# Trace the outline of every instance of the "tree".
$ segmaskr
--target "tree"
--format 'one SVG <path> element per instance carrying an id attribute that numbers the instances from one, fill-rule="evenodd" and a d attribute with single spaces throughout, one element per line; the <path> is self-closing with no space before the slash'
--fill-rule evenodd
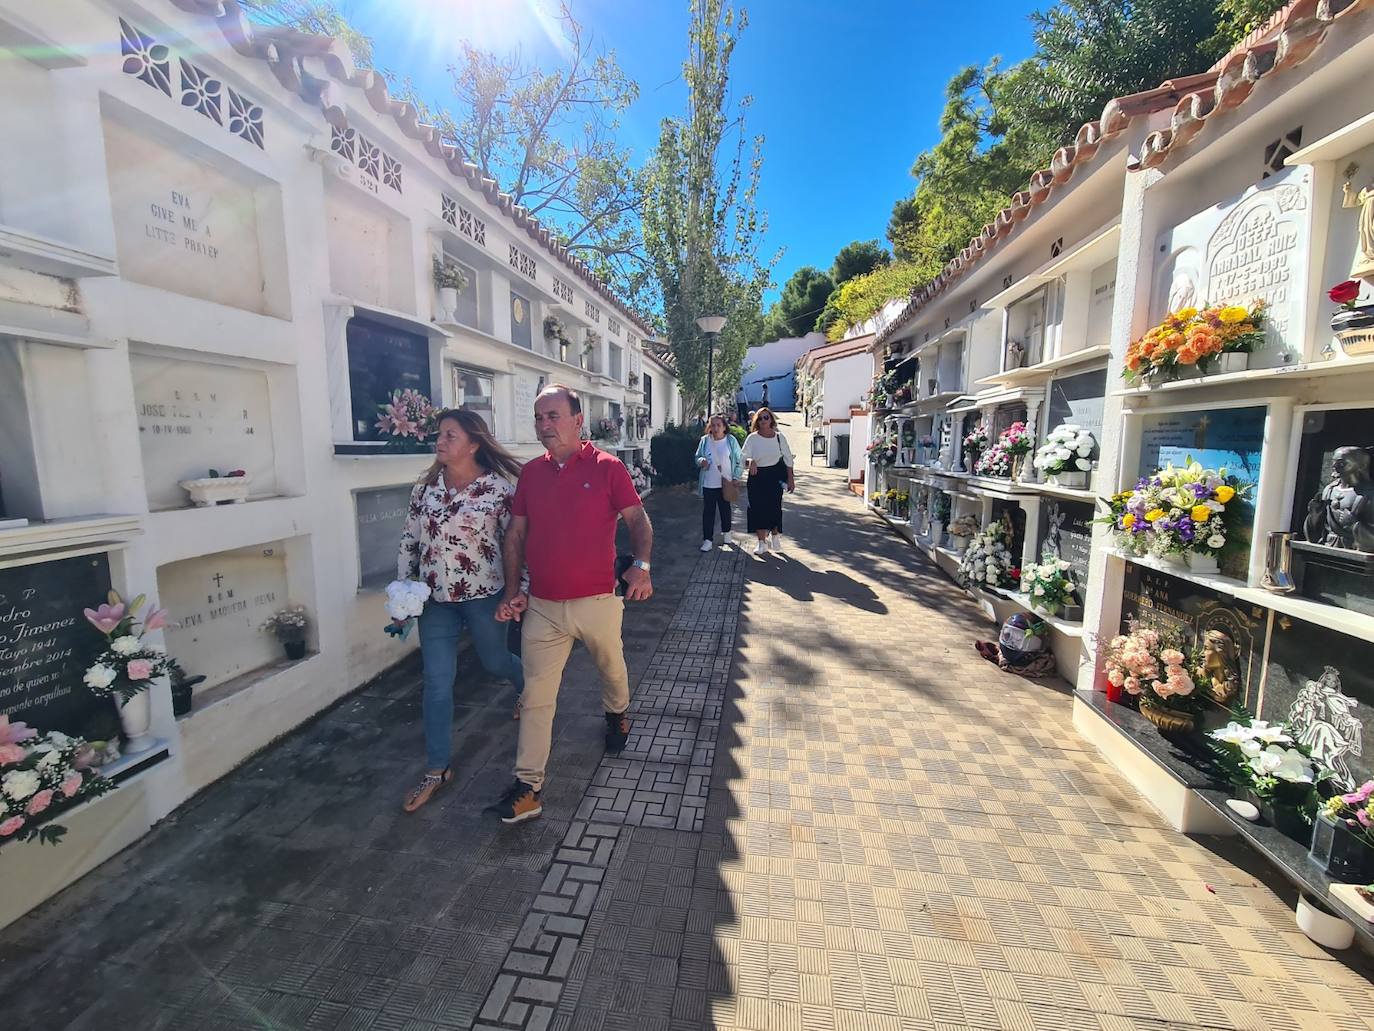
<path id="1" fill-rule="evenodd" d="M 370 68 L 373 58 L 373 44 L 370 38 L 350 24 L 333 0 L 239 0 L 251 20 L 267 24 L 291 28 L 311 34 L 329 36 L 339 39 L 347 45 L 356 64 Z"/>
<path id="2" fill-rule="evenodd" d="M 888 265 L 892 259 L 891 254 L 877 239 L 865 241 L 854 241 L 844 246 L 835 257 L 830 270 L 830 277 L 836 288 L 856 276 L 870 272 L 879 267 Z"/>
<path id="3" fill-rule="evenodd" d="M 683 69 L 689 101 L 684 117 L 663 119 L 659 141 L 646 170 L 642 223 L 646 249 L 662 299 L 662 317 L 669 344 L 677 360 L 681 386 L 693 412 L 707 407 L 707 343 L 694 323 L 702 315 L 725 315 L 726 327 L 715 343 L 715 381 L 717 398 L 732 393 L 739 381 L 746 348 L 761 338 L 763 320 L 761 303 L 775 258 L 765 263 L 759 259 L 760 236 L 766 231 L 766 215 L 757 209 L 756 200 L 762 164 L 762 137 L 746 138 L 744 121 L 750 98 L 732 101 L 729 92 L 729 63 L 748 19 L 719 0 L 690 0 L 689 55 Z"/>
<path id="4" fill-rule="evenodd" d="M 765 317 L 764 336 L 767 340 L 802 336 L 815 328 L 818 318 L 834 288 L 831 276 L 811 266 L 802 266 L 788 279 L 779 297 Z"/>
<path id="5" fill-rule="evenodd" d="M 456 108 L 426 112 L 448 140 L 460 146 L 482 173 L 559 234 L 560 240 L 632 303 L 643 301 L 648 273 L 638 222 L 642 193 L 640 176 L 632 169 L 630 150 L 617 145 L 618 118 L 639 96 L 639 86 L 621 71 L 613 51 L 600 51 L 564 3 L 560 17 L 569 55 L 564 65 L 548 72 L 523 61 L 518 54 L 498 56 L 463 43 L 457 62 L 449 68 Z"/>

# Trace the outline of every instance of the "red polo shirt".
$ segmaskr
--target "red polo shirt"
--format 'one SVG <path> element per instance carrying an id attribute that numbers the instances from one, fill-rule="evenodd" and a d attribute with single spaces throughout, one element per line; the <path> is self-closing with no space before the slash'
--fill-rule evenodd
<path id="1" fill-rule="evenodd" d="M 615 543 L 617 516 L 621 510 L 642 504 L 622 461 L 584 441 L 561 470 L 548 452 L 524 465 L 512 504 L 513 515 L 527 517 L 526 559 L 532 595 L 549 601 L 563 601 L 612 593 L 615 587 Z"/>

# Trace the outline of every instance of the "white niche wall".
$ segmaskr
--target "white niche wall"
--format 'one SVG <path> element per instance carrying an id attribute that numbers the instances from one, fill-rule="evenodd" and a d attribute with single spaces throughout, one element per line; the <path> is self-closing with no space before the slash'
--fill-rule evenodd
<path id="1" fill-rule="evenodd" d="M 331 289 L 336 295 L 361 304 L 411 315 L 416 314 L 415 257 L 413 253 L 409 221 L 380 200 L 369 195 L 355 184 L 341 180 L 329 179 L 325 193 Z"/>
<path id="2" fill-rule="evenodd" d="M 189 507 L 189 496 L 179 481 L 207 476 L 211 468 L 223 473 L 242 468 L 250 477 L 250 500 L 304 494 L 304 465 L 300 442 L 301 417 L 293 367 L 284 365 L 208 358 L 172 349 L 132 345 L 129 357 L 144 483 L 150 512 Z"/>

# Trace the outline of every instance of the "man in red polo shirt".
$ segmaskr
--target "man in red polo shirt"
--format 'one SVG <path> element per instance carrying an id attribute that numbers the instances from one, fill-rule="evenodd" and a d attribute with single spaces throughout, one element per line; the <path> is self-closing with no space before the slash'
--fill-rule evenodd
<path id="1" fill-rule="evenodd" d="M 526 464 L 520 477 L 503 546 L 507 588 L 496 619 L 523 621 L 522 660 L 524 676 L 514 783 L 492 808 L 506 824 L 528 820 L 542 814 L 541 794 L 551 743 L 556 702 L 564 668 L 575 640 L 582 640 L 602 676 L 607 752 L 622 752 L 629 732 L 629 686 L 621 636 L 623 601 L 615 595 L 616 520 L 623 517 L 630 532 L 635 562 L 624 575 L 629 600 L 644 600 L 651 596 L 650 562 L 652 527 L 623 462 L 580 438 L 584 421 L 579 396 L 567 386 L 551 385 L 535 401 L 535 428 L 547 453 Z M 529 574 L 529 595 L 522 594 L 519 587 L 525 568 Z"/>

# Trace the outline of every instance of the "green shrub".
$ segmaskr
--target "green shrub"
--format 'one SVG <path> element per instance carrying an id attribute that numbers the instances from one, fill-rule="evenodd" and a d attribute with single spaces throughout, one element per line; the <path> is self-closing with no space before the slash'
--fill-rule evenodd
<path id="1" fill-rule="evenodd" d="M 656 472 L 655 485 L 671 485 L 696 482 L 698 474 L 694 456 L 702 434 L 696 429 L 683 426 L 668 426 L 650 439 L 650 451 L 651 463 Z"/>
<path id="2" fill-rule="evenodd" d="M 730 430 L 731 434 L 735 437 L 736 441 L 741 445 L 745 442 L 747 435 L 747 430 L 742 425 L 731 425 Z"/>

